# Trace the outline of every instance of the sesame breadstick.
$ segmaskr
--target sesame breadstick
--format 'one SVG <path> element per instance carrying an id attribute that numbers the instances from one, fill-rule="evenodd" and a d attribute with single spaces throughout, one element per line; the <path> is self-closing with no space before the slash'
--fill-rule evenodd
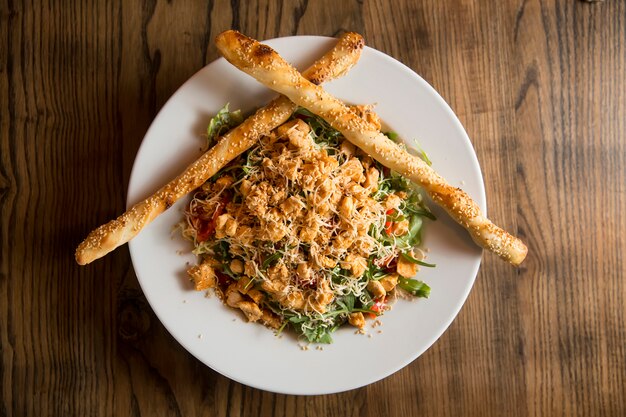
<path id="1" fill-rule="evenodd" d="M 527 248 L 520 239 L 513 236 L 494 224 L 482 214 L 480 209 L 467 193 L 460 189 L 452 186 L 432 168 L 418 157 L 411 155 L 388 138 L 370 123 L 360 117 L 341 101 L 327 93 L 324 89 L 309 82 L 271 48 L 243 35 L 236 31 L 231 30 L 221 33 L 216 39 L 217 47 L 227 60 L 268 87 L 286 96 L 294 102 L 323 118 L 334 128 L 341 132 L 348 140 L 385 166 L 405 176 L 423 188 L 435 202 L 444 208 L 450 216 L 467 230 L 476 243 L 514 265 L 518 265 L 526 258 Z"/>
<path id="2" fill-rule="evenodd" d="M 280 96 L 265 107 L 260 109 L 241 124 L 222 137 L 217 144 L 186 168 L 184 172 L 146 199 L 138 203 L 117 218 L 93 230 L 76 250 L 75 257 L 78 264 L 85 265 L 105 255 L 133 238 L 148 224 L 182 197 L 200 186 L 228 163 L 251 147 L 259 138 L 285 122 L 297 107 L 285 96 Z M 335 46 L 302 74 L 314 83 L 318 84 L 343 75 L 358 61 L 365 42 L 360 34 L 349 32 L 342 35 Z"/>

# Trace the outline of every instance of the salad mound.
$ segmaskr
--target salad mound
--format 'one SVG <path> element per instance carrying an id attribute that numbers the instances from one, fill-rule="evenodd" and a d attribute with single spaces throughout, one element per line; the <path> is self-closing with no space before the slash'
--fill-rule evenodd
<path id="1" fill-rule="evenodd" d="M 288 325 L 309 342 L 332 343 L 331 333 L 346 322 L 362 330 L 368 317 L 376 317 L 389 308 L 388 302 L 400 291 L 419 297 L 428 297 L 430 289 L 424 282 L 412 278 L 420 266 L 434 266 L 423 261 L 425 253 L 419 249 L 424 218 L 435 219 L 423 201 L 418 187 L 400 175 L 386 168 L 355 147 L 322 119 L 300 107 L 286 123 L 260 139 L 258 143 L 224 168 L 197 191 L 189 204 L 182 227 L 183 236 L 194 243 L 193 253 L 199 256 L 200 263 L 188 271 L 198 291 L 214 288 L 227 305 L 241 310 L 250 321 L 263 323 L 280 333 Z M 226 130 L 241 122 L 240 112 L 229 112 L 227 104 L 209 124 L 208 141 L 210 145 Z M 361 116 L 380 126 L 379 118 L 368 106 L 354 106 Z M 397 140 L 396 134 L 388 133 L 391 140 Z"/>

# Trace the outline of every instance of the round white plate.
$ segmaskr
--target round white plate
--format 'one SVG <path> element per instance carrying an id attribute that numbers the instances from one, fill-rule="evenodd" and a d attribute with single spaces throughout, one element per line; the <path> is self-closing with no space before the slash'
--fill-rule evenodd
<path id="1" fill-rule="evenodd" d="M 185 274 L 188 264 L 195 264 L 196 258 L 190 254 L 191 245 L 171 230 L 179 222 L 188 198 L 176 204 L 147 227 L 129 245 L 135 271 L 148 301 L 165 327 L 196 358 L 219 373 L 244 384 L 269 391 L 292 394 L 321 394 L 339 392 L 363 386 L 381 379 L 401 369 L 419 356 L 439 338 L 457 314 L 470 291 L 480 264 L 482 251 L 474 245 L 468 235 L 439 209 L 431 205 L 439 219 L 434 222 L 427 222 L 424 232 L 425 245 L 429 250 L 428 261 L 438 264 L 435 269 L 423 268 L 417 275 L 432 287 L 430 299 L 400 300 L 381 319 L 383 326 L 375 328 L 367 327 L 370 336 L 356 334 L 349 325 L 333 334 L 334 343 L 319 350 L 312 346 L 307 350 L 299 348 L 302 343 L 287 335 L 279 339 L 263 325 L 247 323 L 239 313 L 222 305 L 216 297 L 206 298 L 203 293 L 194 291 Z M 376 110 L 386 124 L 408 141 L 416 139 L 427 152 L 435 167 L 452 185 L 461 186 L 485 209 L 485 192 L 479 165 L 471 144 L 462 126 L 449 107 L 433 88 L 410 69 L 387 55 L 366 47 L 359 62 L 345 77 L 327 84 L 327 90 L 347 102 L 376 105 Z M 223 59 L 218 59 L 198 72 L 175 93 L 161 110 L 148 131 L 138 152 L 131 175 L 127 201 L 129 206 L 148 196 L 176 175 L 200 155 L 200 149 L 209 119 L 228 101 L 233 109 L 249 111 L 268 102 L 275 94 L 229 64 Z M 299 36 L 275 39 L 267 42 L 301 71 L 334 45 L 335 40 L 325 37 Z"/>

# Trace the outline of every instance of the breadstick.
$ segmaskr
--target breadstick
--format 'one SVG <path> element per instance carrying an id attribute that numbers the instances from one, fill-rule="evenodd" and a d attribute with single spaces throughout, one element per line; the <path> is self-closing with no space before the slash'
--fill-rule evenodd
<path id="1" fill-rule="evenodd" d="M 374 126 L 359 117 L 342 102 L 329 94 L 323 89 L 309 82 L 271 48 L 245 36 L 238 32 L 230 30 L 218 35 L 216 42 L 218 49 L 227 60 L 268 87 L 286 96 L 294 102 L 323 118 L 334 128 L 341 132 L 348 140 L 385 166 L 403 175 L 422 187 L 434 201 L 445 209 L 451 217 L 466 229 L 476 243 L 514 265 L 519 265 L 524 259 L 527 253 L 527 249 L 523 242 L 497 226 L 484 216 L 476 203 L 462 189 L 453 187 L 427 164 L 419 158 L 410 154 L 389 139 Z"/>
<path id="2" fill-rule="evenodd" d="M 296 109 L 296 105 L 284 96 L 280 96 L 251 116 L 240 125 L 227 133 L 218 143 L 185 169 L 180 175 L 145 200 L 138 203 L 116 219 L 105 224 L 92 231 L 76 250 L 75 257 L 78 264 L 85 265 L 105 255 L 133 238 L 148 224 L 182 197 L 200 186 L 229 162 L 248 149 L 262 136 L 284 123 Z M 311 81 L 318 84 L 343 75 L 357 62 L 365 42 L 361 35 L 349 32 L 342 35 L 333 48 L 304 72 L 304 77 L 310 77 Z"/>

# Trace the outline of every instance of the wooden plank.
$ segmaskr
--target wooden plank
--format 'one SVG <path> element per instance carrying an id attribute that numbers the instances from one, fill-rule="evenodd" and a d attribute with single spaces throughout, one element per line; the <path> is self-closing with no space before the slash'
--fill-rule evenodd
<path id="1" fill-rule="evenodd" d="M 9 0 L 0 10 L 0 415 L 331 416 L 485 415 L 622 416 L 626 410 L 626 285 L 626 265 L 621 254 L 626 246 L 626 140 L 626 5 L 623 1 L 583 2 L 512 0 L 485 2 L 475 0 L 370 2 L 356 1 L 173 1 L 33 2 Z M 418 360 L 383 381 L 346 393 L 317 397 L 284 396 L 251 389 L 215 373 L 187 353 L 160 324 L 141 292 L 125 247 L 94 264 L 80 268 L 73 261 L 73 250 L 88 230 L 122 211 L 132 163 L 143 136 L 160 108 L 187 78 L 218 56 L 212 38 L 230 27 L 260 39 L 297 34 L 334 35 L 345 29 L 364 33 L 368 44 L 401 60 L 431 83 L 458 114 L 476 148 L 485 179 L 490 217 L 526 240 L 530 250 L 528 259 L 517 271 L 487 254 L 469 300 L 444 336 Z"/>

